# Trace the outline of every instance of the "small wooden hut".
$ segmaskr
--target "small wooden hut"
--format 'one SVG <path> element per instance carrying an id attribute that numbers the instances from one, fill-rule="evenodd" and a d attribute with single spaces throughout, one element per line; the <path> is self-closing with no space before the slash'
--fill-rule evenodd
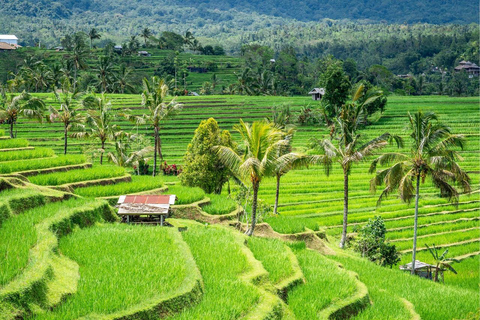
<path id="1" fill-rule="evenodd" d="M 444 282 L 444 278 L 443 271 L 445 271 L 445 269 L 443 269 L 434 265 L 429 264 L 416 260 L 415 261 L 415 269 L 414 274 L 419 276 L 420 277 L 432 280 L 434 280 L 435 274 L 438 268 L 438 275 L 439 281 L 440 281 Z M 408 264 L 400 266 L 400 270 L 407 271 L 411 273 L 412 267 L 412 262 L 408 263 Z"/>
<path id="2" fill-rule="evenodd" d="M 312 95 L 312 99 L 316 101 L 318 100 L 318 101 L 322 99 L 322 98 L 325 94 L 325 89 L 323 88 L 315 88 L 308 93 L 308 94 Z"/>
<path id="3" fill-rule="evenodd" d="M 176 195 L 124 195 L 119 198 L 116 206 L 118 209 L 118 215 L 122 217 L 122 221 L 128 223 L 140 223 L 159 224 L 163 226 L 165 219 L 168 218 L 170 211 L 170 206 L 174 204 L 176 199 Z"/>

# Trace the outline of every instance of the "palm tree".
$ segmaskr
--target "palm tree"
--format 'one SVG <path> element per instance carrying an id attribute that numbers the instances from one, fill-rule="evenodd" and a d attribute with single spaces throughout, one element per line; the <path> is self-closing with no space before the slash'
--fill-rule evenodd
<path id="1" fill-rule="evenodd" d="M 126 64 L 122 64 L 119 69 L 117 73 L 115 85 L 116 89 L 117 87 L 116 91 L 121 93 L 124 94 L 126 90 L 130 90 L 130 91 L 134 89 L 134 86 L 130 83 L 131 77 L 132 69 L 126 66 Z"/>
<path id="2" fill-rule="evenodd" d="M 152 31 L 148 28 L 144 28 L 141 33 L 140 36 L 144 38 L 145 46 L 146 48 L 147 44 L 147 39 L 148 39 L 153 35 Z"/>
<path id="3" fill-rule="evenodd" d="M 256 223 L 257 204 L 259 187 L 262 180 L 265 176 L 273 175 L 275 167 L 281 165 L 282 159 L 278 158 L 279 149 L 289 143 L 283 139 L 284 133 L 272 124 L 265 122 L 255 122 L 251 125 L 244 123 L 240 118 L 240 123 L 233 127 L 240 134 L 243 144 L 243 153 L 239 153 L 231 148 L 223 146 L 217 146 L 216 148 L 219 158 L 231 171 L 235 177 L 247 184 L 251 183 L 253 193 L 251 226 L 245 233 L 250 236 L 253 235 Z"/>
<path id="4" fill-rule="evenodd" d="M 78 98 L 80 97 L 81 93 L 77 90 L 70 92 L 71 86 L 70 82 L 67 77 L 62 84 L 62 92 L 61 96 L 58 92 L 54 92 L 56 100 L 61 105 L 57 110 L 51 106 L 50 109 L 50 120 L 53 121 L 58 118 L 63 124 L 64 128 L 64 154 L 67 154 L 68 140 L 68 133 L 71 129 L 78 128 L 83 129 L 84 127 L 83 123 L 86 118 L 78 111 Z"/>
<path id="5" fill-rule="evenodd" d="M 74 70 L 74 79 L 73 90 L 77 89 L 76 88 L 77 78 L 77 71 L 87 68 L 86 59 L 88 55 L 88 49 L 81 34 L 75 36 L 73 49 L 72 54 L 70 58 L 72 62 Z"/>
<path id="6" fill-rule="evenodd" d="M 42 121 L 45 110 L 45 104 L 40 98 L 35 97 L 24 91 L 19 95 L 15 95 L 12 93 L 7 94 L 3 89 L 1 93 L 2 99 L 0 106 L 0 119 L 10 125 L 10 137 L 14 139 L 14 126 L 16 123 L 19 116 L 23 114 L 24 117 L 36 119 L 40 122 Z"/>
<path id="7" fill-rule="evenodd" d="M 445 268 L 451 271 L 455 274 L 457 274 L 456 270 L 450 265 L 451 262 L 455 262 L 457 263 L 461 262 L 457 259 L 451 258 L 446 258 L 446 254 L 447 255 L 449 250 L 447 248 L 439 257 L 438 248 L 434 245 L 436 244 L 433 244 L 433 248 L 430 247 L 426 244 L 425 244 L 435 261 L 436 267 L 435 271 L 434 282 L 438 282 L 438 272 L 440 268 L 444 269 Z"/>
<path id="8" fill-rule="evenodd" d="M 376 187 L 385 183 L 385 188 L 378 199 L 378 204 L 393 191 L 397 188 L 402 201 L 409 202 L 415 197 L 414 231 L 412 259 L 412 274 L 414 273 L 416 252 L 417 229 L 420 189 L 420 182 L 424 183 L 427 176 L 431 177 L 434 186 L 440 190 L 440 196 L 447 198 L 454 203 L 458 203 L 459 194 L 454 186 L 455 182 L 461 186 L 464 192 L 470 192 L 470 179 L 457 163 L 461 158 L 458 153 L 450 148 L 455 147 L 464 148 L 464 136 L 452 134 L 450 128 L 444 124 L 439 122 L 435 113 L 431 112 L 424 113 L 420 111 L 412 115 L 408 112 L 409 125 L 412 132 L 410 136 L 411 140 L 410 154 L 394 153 L 385 153 L 373 161 L 370 168 L 371 173 L 376 172 L 377 165 L 387 165 L 393 163 L 391 167 L 377 172 L 375 177 L 371 181 L 371 188 L 374 192 Z"/>
<path id="9" fill-rule="evenodd" d="M 112 60 L 113 59 L 109 56 L 101 56 L 99 60 L 99 62 L 98 66 L 96 70 L 98 73 L 98 85 L 102 91 L 103 92 L 107 92 L 107 89 L 114 84 L 115 80 L 114 66 Z"/>
<path id="10" fill-rule="evenodd" d="M 328 176 L 333 161 L 338 162 L 342 168 L 344 179 L 344 200 L 343 227 L 340 248 L 344 248 L 347 234 L 348 218 L 349 182 L 349 177 L 353 163 L 365 160 L 365 158 L 371 155 L 377 150 L 384 147 L 388 144 L 388 140 L 394 139 L 400 147 L 402 143 L 401 138 L 385 133 L 366 143 L 362 144 L 360 138 L 360 134 L 357 134 L 358 125 L 362 122 L 366 104 L 375 101 L 375 98 L 368 98 L 365 102 L 360 104 L 356 103 L 360 97 L 363 87 L 354 95 L 353 102 L 343 106 L 337 117 L 334 129 L 334 133 L 338 133 L 338 145 L 334 145 L 330 140 L 326 139 L 314 142 L 314 146 L 319 148 L 325 156 L 323 162 L 325 166 L 325 171 Z"/>
<path id="11" fill-rule="evenodd" d="M 92 49 L 92 43 L 94 39 L 99 39 L 101 38 L 101 34 L 99 34 L 97 30 L 94 28 L 93 28 L 89 31 L 88 36 L 90 39 L 90 49 Z"/>
<path id="12" fill-rule="evenodd" d="M 118 166 L 127 167 L 132 166 L 136 166 L 138 171 L 138 161 L 145 159 L 145 156 L 153 151 L 153 147 L 146 147 L 140 150 L 133 152 L 129 152 L 130 147 L 129 143 L 124 141 L 120 139 L 115 142 L 115 153 L 111 152 L 108 153 L 107 156 L 109 160 Z M 135 137 L 131 136 L 133 137 L 128 137 L 133 139 Z"/>
<path id="13" fill-rule="evenodd" d="M 143 80 L 142 106 L 148 110 L 148 114 L 145 114 L 140 117 L 128 116 L 127 117 L 135 121 L 137 125 L 142 124 L 147 124 L 154 128 L 154 161 L 153 176 L 156 176 L 157 162 L 157 153 L 159 158 L 163 161 L 163 155 L 161 149 L 161 145 L 160 130 L 162 122 L 173 116 L 182 109 L 183 105 L 176 102 L 174 97 L 169 103 L 166 100 L 169 88 L 164 79 L 154 76 L 150 83 L 145 77 Z"/>
<path id="14" fill-rule="evenodd" d="M 103 93 L 101 96 L 89 96 L 84 99 L 82 103 L 84 107 L 88 109 L 86 116 L 86 123 L 89 128 L 87 131 L 79 132 L 74 134 L 75 137 L 87 137 L 98 138 L 101 143 L 101 147 L 100 164 L 103 164 L 103 156 L 105 152 L 105 142 L 108 140 L 114 140 L 120 131 L 118 125 L 114 124 L 115 116 L 111 109 L 111 103 Z"/>

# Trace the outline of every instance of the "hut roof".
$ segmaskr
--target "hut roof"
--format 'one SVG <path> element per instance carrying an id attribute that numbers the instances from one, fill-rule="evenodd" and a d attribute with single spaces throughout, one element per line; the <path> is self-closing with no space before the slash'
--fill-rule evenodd
<path id="1" fill-rule="evenodd" d="M 429 264 L 416 260 L 415 261 L 415 270 L 417 270 L 429 267 L 434 268 L 437 266 Z M 408 263 L 408 264 L 400 266 L 400 269 L 403 270 L 412 270 L 412 262 Z M 440 270 L 442 269 L 440 268 L 439 268 Z"/>
<path id="2" fill-rule="evenodd" d="M 315 94 L 319 94 L 324 95 L 325 93 L 325 89 L 323 88 L 314 88 L 313 90 L 308 93 L 308 94 L 312 95 Z"/>
<path id="3" fill-rule="evenodd" d="M 2 42 L 0 42 L 0 50 L 14 50 L 19 46 L 12 45 L 8 43 Z"/>
<path id="4" fill-rule="evenodd" d="M 124 195 L 119 198 L 117 205 L 119 209 L 118 214 L 121 215 L 149 214 L 167 214 L 171 204 L 172 206 L 175 202 L 176 196 L 174 195 Z"/>

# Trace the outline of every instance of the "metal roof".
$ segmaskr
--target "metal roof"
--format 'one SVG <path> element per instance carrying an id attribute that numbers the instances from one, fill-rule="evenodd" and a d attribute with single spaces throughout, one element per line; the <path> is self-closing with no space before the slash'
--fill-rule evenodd
<path id="1" fill-rule="evenodd" d="M 18 40 L 18 38 L 14 35 L 0 35 L 0 39 L 5 40 Z"/>
<path id="2" fill-rule="evenodd" d="M 319 94 L 324 95 L 325 93 L 325 89 L 323 88 L 314 88 L 313 90 L 308 93 L 308 94 L 312 95 L 313 94 Z"/>
<path id="3" fill-rule="evenodd" d="M 169 207 L 175 203 L 176 195 L 124 195 L 119 198 L 117 205 L 119 209 L 118 214 L 121 215 L 129 215 L 152 214 L 168 214 Z"/>
<path id="4" fill-rule="evenodd" d="M 427 267 L 436 268 L 436 266 L 434 265 L 429 264 L 416 260 L 415 261 L 415 270 L 420 269 L 422 269 Z M 400 266 L 400 269 L 403 270 L 411 270 L 412 268 L 412 262 L 409 263 L 405 265 Z"/>

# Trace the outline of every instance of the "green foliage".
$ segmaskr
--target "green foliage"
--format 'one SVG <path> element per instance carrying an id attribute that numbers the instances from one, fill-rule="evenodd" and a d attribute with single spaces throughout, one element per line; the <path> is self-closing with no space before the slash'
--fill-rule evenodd
<path id="1" fill-rule="evenodd" d="M 0 152 L 0 162 L 6 161 L 21 160 L 31 159 L 42 158 L 52 157 L 54 154 L 53 150 L 46 148 L 37 148 L 33 150 L 12 151 L 4 152 Z"/>
<path id="2" fill-rule="evenodd" d="M 180 235 L 172 228 L 146 228 L 142 226 L 114 225 L 105 225 L 78 231 L 60 241 L 60 248 L 65 255 L 81 265 L 81 276 L 78 286 L 78 291 L 69 299 L 53 310 L 36 316 L 37 319 L 73 319 L 94 314 L 105 315 L 117 312 L 131 310 L 153 299 L 161 301 L 166 297 L 170 297 L 184 287 L 184 281 L 191 283 L 194 270 L 187 269 L 191 264 L 187 265 L 186 260 L 190 258 L 189 251 L 182 251 Z M 152 243 L 162 243 L 162 245 L 145 245 L 145 241 Z M 158 260 L 159 255 L 163 257 L 162 262 Z"/>
<path id="3" fill-rule="evenodd" d="M 202 210 L 209 214 L 216 215 L 222 215 L 232 213 L 237 207 L 237 203 L 232 199 L 228 196 L 215 194 L 207 194 L 208 198 L 210 198 L 210 203 L 202 207 Z"/>
<path id="4" fill-rule="evenodd" d="M 81 164 L 86 162 L 85 156 L 81 155 L 61 155 L 61 156 L 44 159 L 21 160 L 12 162 L 4 163 L 0 167 L 0 172 L 5 174 L 15 172 L 27 171 L 32 170 L 43 169 L 55 167 L 60 167 L 70 165 Z"/>
<path id="5" fill-rule="evenodd" d="M 207 227 L 196 224 L 189 224 L 187 231 L 182 233 L 184 239 L 188 244 L 203 277 L 205 287 L 205 291 L 202 299 L 198 305 L 192 308 L 186 309 L 179 315 L 167 318 L 177 320 L 198 319 L 206 316 L 212 320 L 220 320 L 240 317 L 248 312 L 252 307 L 257 305 L 259 298 L 259 294 L 255 287 L 240 279 L 244 274 L 253 268 L 243 251 L 243 244 L 235 239 L 235 234 L 227 229 L 215 227 Z"/>
<path id="6" fill-rule="evenodd" d="M 364 259 L 342 255 L 331 256 L 331 258 L 343 264 L 346 269 L 358 273 L 360 280 L 373 290 L 383 290 L 393 297 L 397 296 L 406 299 L 413 304 L 416 312 L 420 315 L 421 319 L 432 320 L 436 319 L 465 318 L 468 313 L 473 312 L 477 312 L 479 295 L 478 290 L 474 293 L 470 290 L 460 290 L 459 288 L 447 286 L 440 286 L 432 281 L 426 281 L 423 279 L 406 274 L 396 269 L 383 268 Z M 386 315 L 381 316 L 382 319 L 394 319 L 399 312 L 392 306 L 386 306 Z"/>
<path id="7" fill-rule="evenodd" d="M 319 86 L 325 89 L 325 94 L 322 99 L 322 104 L 325 110 L 326 118 L 330 123 L 337 115 L 338 111 L 347 100 L 349 92 L 351 87 L 351 83 L 344 71 L 340 61 L 330 61 L 325 72 L 321 76 L 319 82 Z"/>
<path id="8" fill-rule="evenodd" d="M 337 264 L 321 255 L 317 252 L 304 249 L 295 252 L 306 279 L 306 283 L 293 289 L 288 295 L 289 306 L 295 314 L 296 318 L 302 320 L 315 319 L 320 312 L 335 301 L 341 299 L 345 299 L 353 295 L 356 290 L 356 279 L 343 269 L 339 268 Z"/>
<path id="9" fill-rule="evenodd" d="M 81 188 L 75 189 L 75 193 L 84 197 L 103 197 L 116 196 L 139 192 L 161 188 L 164 184 L 164 183 L 161 177 L 139 176 L 132 176 L 132 182 L 127 182 L 117 183 L 113 185 L 99 186 L 92 186 Z"/>
<path id="10" fill-rule="evenodd" d="M 205 195 L 204 191 L 198 187 L 186 187 L 178 185 L 173 185 L 168 187 L 168 191 L 165 193 L 176 195 L 177 199 L 175 204 L 179 205 L 190 204 L 204 199 Z"/>
<path id="11" fill-rule="evenodd" d="M 269 273 L 269 278 L 272 283 L 276 284 L 293 275 L 294 271 L 289 256 L 290 250 L 282 241 L 275 239 L 260 238 L 256 237 L 252 237 L 248 239 L 247 245 L 253 253 L 256 259 L 258 259 Z"/>
<path id="12" fill-rule="evenodd" d="M 42 174 L 30 177 L 29 180 L 33 183 L 39 185 L 49 186 L 53 186 L 77 182 L 100 179 L 117 177 L 125 175 L 125 169 L 121 167 L 113 166 L 97 166 L 97 167 L 86 169 L 73 170 L 65 172 L 59 172 L 46 174 Z"/>
<path id="13" fill-rule="evenodd" d="M 385 241 L 386 233 L 386 229 L 384 221 L 380 216 L 376 216 L 374 219 L 370 219 L 360 230 L 357 235 L 353 244 L 354 250 L 361 253 L 363 257 L 367 258 L 371 261 L 376 262 L 383 266 L 388 266 L 391 268 L 400 261 L 399 254 L 395 246 Z"/>
<path id="14" fill-rule="evenodd" d="M 196 186 L 201 188 L 207 193 L 213 193 L 220 194 L 223 186 L 228 180 L 230 176 L 230 171 L 220 160 L 213 147 L 222 146 L 233 148 L 237 147 L 233 141 L 230 134 L 227 130 L 221 130 L 218 125 L 215 119 L 211 118 L 207 120 L 203 120 L 195 131 L 194 135 L 187 149 L 184 159 L 185 166 L 180 178 L 182 184 L 189 186 Z"/>
<path id="15" fill-rule="evenodd" d="M 20 138 L 16 139 L 1 139 L 0 142 L 0 149 L 20 148 L 28 147 L 29 146 L 29 142 L 25 139 L 21 139 Z"/>

